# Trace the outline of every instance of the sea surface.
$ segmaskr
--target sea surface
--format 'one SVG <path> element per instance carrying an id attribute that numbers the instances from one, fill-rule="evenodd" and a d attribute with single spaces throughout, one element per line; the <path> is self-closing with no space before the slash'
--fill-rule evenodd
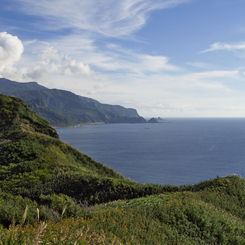
<path id="1" fill-rule="evenodd" d="M 58 128 L 57 131 L 60 136 L 61 140 L 66 142 L 78 149 L 82 152 L 90 156 L 96 161 L 100 162 L 110 167 L 119 172 L 125 177 L 140 183 L 152 183 L 164 185 L 174 185 L 193 184 L 214 178 L 218 175 L 221 177 L 234 174 L 241 175 L 244 179 L 245 175 L 245 118 L 194 118 L 167 118 L 164 123 L 152 124 L 148 123 L 144 124 L 111 124 L 89 125 L 73 128 Z"/>

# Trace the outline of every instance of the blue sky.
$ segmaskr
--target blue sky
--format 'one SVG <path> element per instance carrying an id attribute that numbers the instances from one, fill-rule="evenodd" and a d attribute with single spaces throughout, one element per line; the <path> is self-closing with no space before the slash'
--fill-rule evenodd
<path id="1" fill-rule="evenodd" d="M 118 104 L 128 107 L 137 109 L 140 115 L 147 117 L 155 116 L 168 117 L 245 117 L 245 0 L 105 0 L 101 1 L 95 0 L 86 1 L 82 0 L 44 0 L 40 1 L 30 0 L 1 0 L 0 5 L 0 77 L 21 82 L 35 81 L 49 88 L 56 88 L 68 90 L 80 95 L 96 99 L 103 103 Z"/>

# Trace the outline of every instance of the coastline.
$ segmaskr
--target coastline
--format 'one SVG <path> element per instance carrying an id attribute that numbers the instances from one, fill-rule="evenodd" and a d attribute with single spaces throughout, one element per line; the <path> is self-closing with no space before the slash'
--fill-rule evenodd
<path id="1" fill-rule="evenodd" d="M 85 123 L 77 124 L 73 126 L 52 126 L 52 125 L 50 126 L 56 129 L 57 128 L 73 128 L 80 127 L 84 125 L 94 125 L 105 124 L 105 122 L 97 122 L 93 123 L 91 122 L 87 122 L 89 123 Z"/>

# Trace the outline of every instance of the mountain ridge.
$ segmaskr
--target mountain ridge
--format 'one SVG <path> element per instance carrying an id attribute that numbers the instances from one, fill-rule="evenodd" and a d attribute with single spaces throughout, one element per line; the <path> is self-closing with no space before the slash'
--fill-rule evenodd
<path id="1" fill-rule="evenodd" d="M 73 126 L 78 124 L 95 123 L 144 123 L 147 121 L 138 115 L 137 110 L 130 108 L 125 108 L 119 105 L 115 105 L 103 104 L 96 100 L 78 95 L 75 94 L 69 91 L 57 89 L 49 89 L 35 82 L 25 83 L 20 83 L 2 78 L 0 78 L 0 93 L 15 96 L 22 99 L 29 104 L 31 109 L 37 112 L 38 115 L 48 121 L 53 126 Z"/>

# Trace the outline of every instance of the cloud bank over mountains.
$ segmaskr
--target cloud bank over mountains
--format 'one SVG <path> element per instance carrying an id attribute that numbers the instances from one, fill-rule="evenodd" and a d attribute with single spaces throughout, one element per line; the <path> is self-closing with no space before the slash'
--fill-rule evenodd
<path id="1" fill-rule="evenodd" d="M 180 67 L 170 64 L 168 58 L 163 56 L 155 56 L 137 53 L 113 44 L 107 45 L 105 50 L 101 51 L 92 42 L 89 44 L 90 48 L 79 52 L 84 62 L 74 59 L 54 48 L 51 43 L 44 43 L 37 41 L 28 43 L 25 47 L 27 49 L 32 46 L 35 51 L 31 52 L 31 56 L 26 60 L 33 60 L 25 66 L 21 66 L 21 56 L 24 55 L 24 46 L 20 39 L 5 32 L 0 34 L 1 51 L 0 54 L 0 76 L 22 82 L 33 81 L 40 82 L 46 86 L 51 84 L 55 87 L 59 87 L 77 92 L 81 86 L 85 86 L 80 94 L 84 95 L 84 90 L 89 95 L 100 95 L 101 101 L 105 97 L 114 99 L 119 96 L 122 101 L 126 104 L 136 104 L 138 109 L 146 115 L 152 113 L 159 115 L 166 113 L 192 113 L 199 110 L 193 101 L 188 103 L 183 104 L 180 100 L 185 100 L 185 93 L 192 94 L 201 91 L 205 91 L 211 98 L 223 93 L 232 93 L 232 89 L 220 80 L 229 78 L 238 79 L 238 70 L 228 71 L 222 70 L 199 72 L 190 72 Z M 150 96 L 149 94 L 156 99 L 150 103 L 144 103 L 145 99 Z M 176 92 L 179 96 L 174 103 L 171 103 L 172 97 L 176 97 Z M 117 104 L 122 104 L 119 99 Z M 161 103 L 164 98 L 165 104 Z M 53 84 L 49 82 L 52 80 Z"/>
<path id="2" fill-rule="evenodd" d="M 243 112 L 242 102 L 244 85 L 245 67 L 229 61 L 229 59 L 244 59 L 245 42 L 239 42 L 212 40 L 205 41 L 202 45 L 198 45 L 191 39 L 178 39 L 175 33 L 181 33 L 181 28 L 187 33 L 182 37 L 192 38 L 182 26 L 176 31 L 178 26 L 184 25 L 185 18 L 181 19 L 181 11 L 186 11 L 197 3 L 192 0 L 125 0 L 121 1 L 111 0 L 100 1 L 96 0 L 84 1 L 45 0 L 41 1 L 25 0 L 14 0 L 9 4 L 1 3 L 4 10 L 12 16 L 18 15 L 24 17 L 21 22 L 17 19 L 7 28 L 8 18 L 3 25 L 0 17 L 0 26 L 3 31 L 0 34 L 0 76 L 20 82 L 36 81 L 45 86 L 51 88 L 65 89 L 85 96 L 90 95 L 101 102 L 137 108 L 140 114 L 144 116 L 224 116 L 226 110 L 234 117 L 233 111 Z M 189 45 L 198 47 L 194 50 L 185 48 Z M 190 28 L 196 26 L 189 21 Z M 172 22 L 176 20 L 177 24 L 172 26 Z M 144 30 L 148 31 L 149 35 L 144 34 Z M 194 20 L 198 22 L 197 15 Z M 164 19 L 165 13 L 168 18 Z"/>

